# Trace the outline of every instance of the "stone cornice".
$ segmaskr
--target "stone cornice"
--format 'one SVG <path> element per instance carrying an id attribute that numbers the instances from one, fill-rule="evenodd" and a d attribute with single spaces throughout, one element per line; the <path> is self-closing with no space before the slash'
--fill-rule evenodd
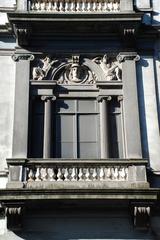
<path id="1" fill-rule="evenodd" d="M 116 199 L 114 200 L 120 199 L 124 200 L 149 201 L 157 201 L 158 197 L 158 194 L 160 194 L 160 189 L 149 189 L 151 188 L 143 189 L 134 189 L 136 188 L 127 189 L 121 188 L 123 189 L 114 189 L 110 188 L 106 189 L 93 189 L 89 188 L 83 189 L 68 189 L 64 191 L 64 189 L 48 189 L 45 188 L 41 189 L 6 189 L 0 190 L 0 201 L 4 202 L 13 201 L 37 200 L 56 199 L 109 199 L 107 200 Z"/>

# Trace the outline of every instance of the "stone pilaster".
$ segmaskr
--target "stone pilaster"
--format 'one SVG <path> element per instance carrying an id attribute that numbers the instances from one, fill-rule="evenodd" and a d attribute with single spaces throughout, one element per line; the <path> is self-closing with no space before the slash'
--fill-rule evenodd
<path id="1" fill-rule="evenodd" d="M 28 145 L 28 123 L 29 101 L 29 87 L 30 65 L 30 61 L 34 59 L 34 56 L 30 54 L 14 54 L 12 57 L 13 59 L 16 63 L 16 73 L 15 94 L 14 115 L 13 137 L 13 142 L 12 157 L 15 158 L 25 158 L 27 157 Z"/>
<path id="2" fill-rule="evenodd" d="M 130 52 L 132 53 L 120 53 L 117 58 L 121 63 L 122 61 L 122 76 L 123 86 L 124 98 L 123 102 L 124 126 L 125 146 L 126 154 L 126 158 L 142 158 L 141 141 L 140 131 L 139 114 L 138 101 L 137 88 L 136 67 L 136 62 L 141 58 L 134 52 Z"/>

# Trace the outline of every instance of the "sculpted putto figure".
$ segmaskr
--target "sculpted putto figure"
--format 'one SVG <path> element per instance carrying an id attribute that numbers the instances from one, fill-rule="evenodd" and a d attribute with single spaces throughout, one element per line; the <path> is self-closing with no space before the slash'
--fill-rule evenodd
<path id="1" fill-rule="evenodd" d="M 97 57 L 92 60 L 97 63 L 98 63 L 101 68 L 103 71 L 106 77 L 107 82 L 108 81 L 115 80 L 121 81 L 121 70 L 118 64 L 118 62 L 114 62 L 113 60 L 113 62 L 109 61 L 107 54 L 104 55 L 104 56 L 100 58 L 101 57 Z"/>
<path id="2" fill-rule="evenodd" d="M 44 79 L 47 75 L 49 71 L 54 64 L 55 63 L 59 62 L 57 61 L 59 60 L 54 60 L 50 61 L 52 60 L 47 56 L 45 58 L 41 60 L 41 62 L 43 66 L 41 67 L 37 66 L 39 67 L 34 67 L 33 70 L 32 74 L 33 76 L 33 80 L 40 80 Z"/>

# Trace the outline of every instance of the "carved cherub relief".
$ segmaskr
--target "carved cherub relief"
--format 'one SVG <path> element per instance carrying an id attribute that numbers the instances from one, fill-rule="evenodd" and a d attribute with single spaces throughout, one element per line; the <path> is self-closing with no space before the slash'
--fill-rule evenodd
<path id="1" fill-rule="evenodd" d="M 106 80 L 109 81 L 115 80 L 120 81 L 121 81 L 121 68 L 120 64 L 116 61 L 111 61 L 109 58 L 107 54 L 106 54 L 102 57 L 97 57 L 92 60 L 93 61 L 99 65 L 103 71 L 106 77 Z"/>
<path id="2" fill-rule="evenodd" d="M 46 56 L 44 59 L 40 59 L 39 66 L 37 67 L 33 67 L 33 73 L 32 71 L 33 80 L 43 80 L 48 74 L 51 68 L 53 68 L 54 64 L 58 62 L 58 60 L 51 60 L 50 57 Z"/>

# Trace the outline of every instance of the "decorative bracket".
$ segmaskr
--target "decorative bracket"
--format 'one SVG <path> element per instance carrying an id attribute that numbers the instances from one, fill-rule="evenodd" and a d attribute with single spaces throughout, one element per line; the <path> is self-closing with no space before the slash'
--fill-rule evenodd
<path id="1" fill-rule="evenodd" d="M 27 28 L 24 26 L 17 26 L 15 25 L 13 26 L 15 34 L 18 40 L 18 45 L 21 46 L 27 46 L 28 44 L 28 40 L 31 33 L 31 29 Z"/>
<path id="2" fill-rule="evenodd" d="M 22 202 L 17 202 L 15 203 L 10 203 L 4 204 L 5 210 L 5 214 L 7 218 L 7 228 L 13 230 L 20 230 L 22 227 L 24 207 L 24 203 Z"/>
<path id="3" fill-rule="evenodd" d="M 134 227 L 135 227 L 141 230 L 147 230 L 150 226 L 150 222 L 151 206 L 153 204 L 149 203 L 132 203 L 132 211 L 133 221 Z"/>

